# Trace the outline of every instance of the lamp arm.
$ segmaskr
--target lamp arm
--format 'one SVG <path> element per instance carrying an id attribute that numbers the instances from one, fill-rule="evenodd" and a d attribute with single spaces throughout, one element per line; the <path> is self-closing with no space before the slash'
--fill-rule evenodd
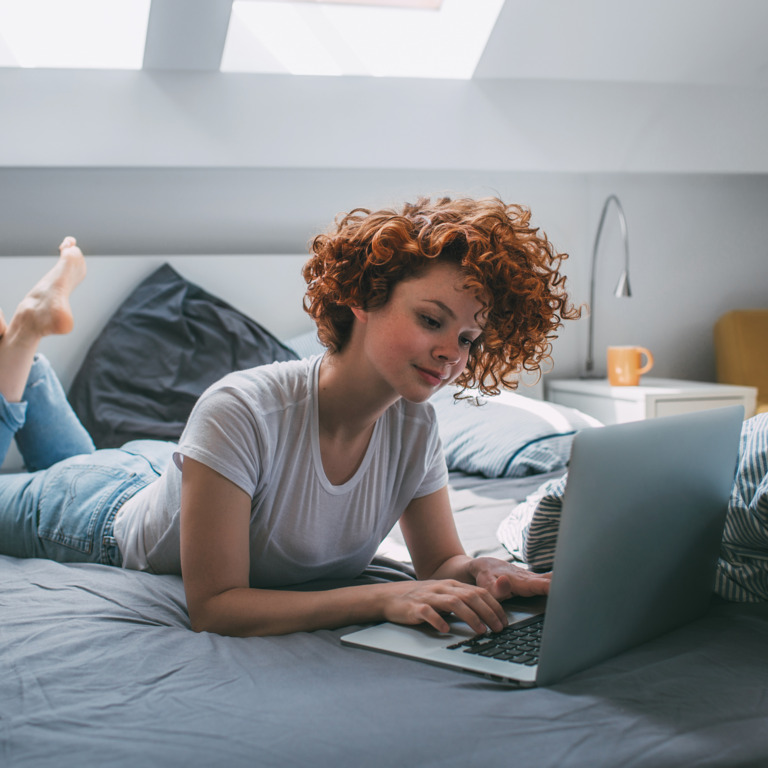
<path id="1" fill-rule="evenodd" d="M 629 246 L 626 220 L 622 206 L 617 196 L 611 193 L 607 198 L 603 207 L 593 246 L 590 279 L 590 289 L 587 356 L 585 370 L 588 375 L 592 373 L 594 368 L 594 308 L 596 273 L 596 263 L 599 244 L 607 212 L 611 202 L 614 202 L 617 208 L 625 253 L 624 273 L 628 275 L 629 267 Z"/>

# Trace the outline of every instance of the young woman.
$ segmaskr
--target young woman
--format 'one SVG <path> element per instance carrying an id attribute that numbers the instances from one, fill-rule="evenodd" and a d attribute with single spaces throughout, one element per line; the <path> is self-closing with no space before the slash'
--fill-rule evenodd
<path id="1" fill-rule="evenodd" d="M 528 211 L 496 200 L 442 200 L 375 212 L 357 209 L 339 220 L 332 231 L 314 239 L 305 272 L 308 288 L 305 302 L 327 351 L 321 356 L 232 373 L 207 390 L 198 401 L 177 446 L 145 441 L 62 461 L 43 472 L 0 478 L 0 548 L 8 554 L 87 560 L 183 576 L 192 628 L 232 635 L 278 634 L 380 620 L 412 624 L 426 622 L 441 632 L 448 629 L 444 614 L 453 613 L 479 632 L 501 629 L 506 619 L 500 601 L 513 595 L 546 594 L 550 579 L 493 558 L 468 558 L 459 542 L 448 501 L 447 471 L 428 397 L 451 382 L 492 394 L 502 387 L 514 388 L 520 370 L 537 370 L 562 319 L 577 316 L 568 303 L 559 266 L 563 257 L 529 223 Z M 310 591 L 305 586 L 319 579 L 352 579 L 367 566 L 385 535 L 399 521 L 419 580 Z"/>

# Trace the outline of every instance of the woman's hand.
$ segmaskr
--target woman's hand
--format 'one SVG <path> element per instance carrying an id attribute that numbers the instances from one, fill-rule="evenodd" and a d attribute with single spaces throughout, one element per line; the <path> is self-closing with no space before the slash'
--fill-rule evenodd
<path id="1" fill-rule="evenodd" d="M 447 633 L 451 628 L 443 616 L 451 613 L 466 623 L 478 634 L 491 630 L 500 631 L 507 623 L 505 612 L 497 600 L 485 588 L 450 579 L 438 579 L 425 581 L 403 582 L 387 585 L 383 606 L 384 619 L 392 622 L 411 625 L 427 623 L 439 632 Z"/>
<path id="2" fill-rule="evenodd" d="M 548 594 L 551 577 L 550 573 L 542 574 L 536 573 L 499 559 L 488 557 L 480 557 L 470 561 L 469 570 L 477 585 L 486 589 L 496 600 L 503 601 L 514 596 L 525 597 Z"/>

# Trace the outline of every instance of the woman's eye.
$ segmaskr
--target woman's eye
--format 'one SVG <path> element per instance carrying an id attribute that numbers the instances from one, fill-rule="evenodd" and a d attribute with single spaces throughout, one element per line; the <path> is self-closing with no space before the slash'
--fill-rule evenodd
<path id="1" fill-rule="evenodd" d="M 432 317 L 426 315 L 422 315 L 422 320 L 427 327 L 434 329 L 440 328 L 440 323 Z"/>
<path id="2" fill-rule="evenodd" d="M 460 340 L 461 345 L 468 348 L 471 347 L 474 342 L 473 340 L 465 337 L 461 337 Z"/>

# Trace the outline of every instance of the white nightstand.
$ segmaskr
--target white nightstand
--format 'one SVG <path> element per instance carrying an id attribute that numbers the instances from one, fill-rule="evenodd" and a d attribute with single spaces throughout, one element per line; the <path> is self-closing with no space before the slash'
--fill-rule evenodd
<path id="1" fill-rule="evenodd" d="M 545 381 L 545 397 L 552 402 L 579 409 L 606 424 L 627 422 L 731 405 L 744 405 L 746 419 L 755 413 L 757 389 L 751 387 L 669 379 L 658 379 L 643 377 L 638 387 L 611 386 L 606 379 L 556 379 Z"/>

